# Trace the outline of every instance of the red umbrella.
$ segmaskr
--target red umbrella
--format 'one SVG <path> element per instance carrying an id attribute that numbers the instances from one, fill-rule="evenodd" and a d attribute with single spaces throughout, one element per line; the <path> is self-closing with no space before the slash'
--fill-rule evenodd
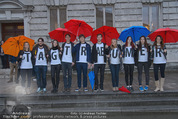
<path id="1" fill-rule="evenodd" d="M 111 40 L 114 39 L 118 39 L 119 37 L 119 33 L 118 33 L 116 28 L 108 26 L 103 26 L 93 31 L 90 41 L 92 41 L 94 44 L 97 43 L 97 34 L 102 34 L 102 38 L 103 36 L 102 41 L 102 42 L 108 44 L 106 45 L 111 45 Z"/>
<path id="2" fill-rule="evenodd" d="M 151 41 L 155 41 L 155 39 L 158 35 L 162 36 L 164 43 L 176 43 L 178 40 L 178 30 L 176 29 L 165 28 L 162 28 L 158 29 L 152 33 L 148 36 L 151 40 Z"/>
<path id="3" fill-rule="evenodd" d="M 64 23 L 65 28 L 66 28 L 70 31 L 77 36 L 79 36 L 81 34 L 85 35 L 85 37 L 91 36 L 92 34 L 93 28 L 84 21 L 82 20 L 72 19 L 68 21 L 69 22 Z"/>
<path id="4" fill-rule="evenodd" d="M 66 41 L 65 36 L 66 34 L 70 34 L 71 38 L 71 40 L 70 38 L 71 42 L 75 41 L 76 38 L 77 37 L 65 28 L 58 28 L 48 33 L 49 34 L 51 39 L 54 39 L 58 41 L 59 42 L 65 42 Z"/>
<path id="5" fill-rule="evenodd" d="M 131 93 L 128 89 L 123 86 L 120 88 L 119 87 L 119 91 L 130 93 Z"/>

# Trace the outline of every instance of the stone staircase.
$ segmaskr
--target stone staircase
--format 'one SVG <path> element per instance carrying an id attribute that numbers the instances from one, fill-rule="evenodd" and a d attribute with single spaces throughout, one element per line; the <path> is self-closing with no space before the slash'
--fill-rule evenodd
<path id="1" fill-rule="evenodd" d="M 166 119 L 168 118 L 173 119 L 177 119 L 178 115 L 178 91 L 172 92 L 168 92 L 156 93 L 152 92 L 142 93 L 134 91 L 136 92 L 129 94 L 120 92 L 116 93 L 111 92 L 93 93 L 95 92 L 86 93 L 80 92 L 82 93 L 75 93 L 47 94 L 43 94 L 19 95 L 0 95 L 0 108 L 3 109 L 6 102 L 6 108 L 10 110 L 10 106 L 20 104 L 27 106 L 31 112 L 34 118 L 42 118 L 38 115 L 49 116 L 53 116 L 48 118 L 76 118 L 91 118 L 91 119 L 95 118 L 120 119 L 139 118 L 143 118 Z"/>

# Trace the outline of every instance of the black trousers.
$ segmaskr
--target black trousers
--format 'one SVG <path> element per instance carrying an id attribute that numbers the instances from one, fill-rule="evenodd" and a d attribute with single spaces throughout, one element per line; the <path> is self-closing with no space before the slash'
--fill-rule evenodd
<path id="1" fill-rule="evenodd" d="M 155 81 L 158 81 L 159 80 L 158 75 L 158 71 L 160 67 L 161 78 L 165 78 L 165 70 L 166 64 L 153 64 L 154 69 L 154 73 Z"/>
<path id="2" fill-rule="evenodd" d="M 58 87 L 60 79 L 60 73 L 61 65 L 60 64 L 58 65 L 51 65 L 51 78 L 53 86 L 53 89 L 58 89 Z"/>
<path id="3" fill-rule="evenodd" d="M 133 74 L 134 68 L 134 64 L 124 64 L 125 76 L 125 81 L 127 86 L 130 85 L 132 85 L 133 81 Z M 128 77 L 130 74 L 130 82 L 129 84 Z"/>
<path id="4" fill-rule="evenodd" d="M 100 89 L 103 89 L 104 78 L 105 64 L 94 64 L 94 68 L 95 80 L 95 89 L 98 89 L 98 73 L 100 69 Z"/>
<path id="5" fill-rule="evenodd" d="M 145 77 L 146 81 L 146 85 L 149 85 L 149 63 L 147 62 L 138 62 L 138 67 L 137 65 L 138 73 L 138 79 L 139 85 L 142 85 L 142 73 L 144 67 Z"/>

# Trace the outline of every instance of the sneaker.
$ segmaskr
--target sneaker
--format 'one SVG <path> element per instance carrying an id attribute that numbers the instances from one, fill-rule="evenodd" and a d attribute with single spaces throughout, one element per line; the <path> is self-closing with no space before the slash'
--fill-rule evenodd
<path id="1" fill-rule="evenodd" d="M 142 86 L 140 87 L 139 88 L 140 91 L 144 91 L 143 87 Z"/>
<path id="2" fill-rule="evenodd" d="M 105 89 L 100 89 L 101 92 L 105 91 L 103 90 Z"/>
<path id="3" fill-rule="evenodd" d="M 133 87 L 131 85 L 130 87 L 130 91 L 134 91 Z"/>
<path id="4" fill-rule="evenodd" d="M 40 87 L 37 89 L 37 93 L 40 93 L 41 92 L 41 88 Z"/>
<path id="5" fill-rule="evenodd" d="M 98 92 L 98 88 L 97 90 L 95 87 L 94 92 Z"/>
<path id="6" fill-rule="evenodd" d="M 144 89 L 144 91 L 147 91 L 148 90 L 148 86 L 145 86 Z"/>
<path id="7" fill-rule="evenodd" d="M 79 92 L 81 90 L 79 89 L 75 89 L 75 92 Z"/>
<path id="8" fill-rule="evenodd" d="M 86 88 L 83 90 L 86 92 L 88 92 L 88 89 Z"/>
<path id="9" fill-rule="evenodd" d="M 43 88 L 43 93 L 46 93 L 46 88 Z"/>
<path id="10" fill-rule="evenodd" d="M 127 86 L 127 88 L 130 92 L 131 91 L 130 86 Z"/>
<path id="11" fill-rule="evenodd" d="M 35 78 L 32 80 L 36 82 L 38 80 Z"/>

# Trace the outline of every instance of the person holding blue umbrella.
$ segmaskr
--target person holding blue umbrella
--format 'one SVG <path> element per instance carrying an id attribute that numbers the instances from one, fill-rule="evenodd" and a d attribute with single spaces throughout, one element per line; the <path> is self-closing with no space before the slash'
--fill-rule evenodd
<path id="1" fill-rule="evenodd" d="M 122 54 L 124 67 L 125 73 L 125 80 L 127 87 L 128 90 L 130 91 L 134 91 L 133 86 L 132 88 L 133 79 L 133 75 L 135 60 L 134 62 L 135 53 L 137 46 L 134 45 L 136 44 L 134 44 L 131 36 L 128 36 L 126 40 L 126 43 L 123 45 L 122 50 Z M 128 77 L 130 74 L 130 80 L 129 82 Z"/>

